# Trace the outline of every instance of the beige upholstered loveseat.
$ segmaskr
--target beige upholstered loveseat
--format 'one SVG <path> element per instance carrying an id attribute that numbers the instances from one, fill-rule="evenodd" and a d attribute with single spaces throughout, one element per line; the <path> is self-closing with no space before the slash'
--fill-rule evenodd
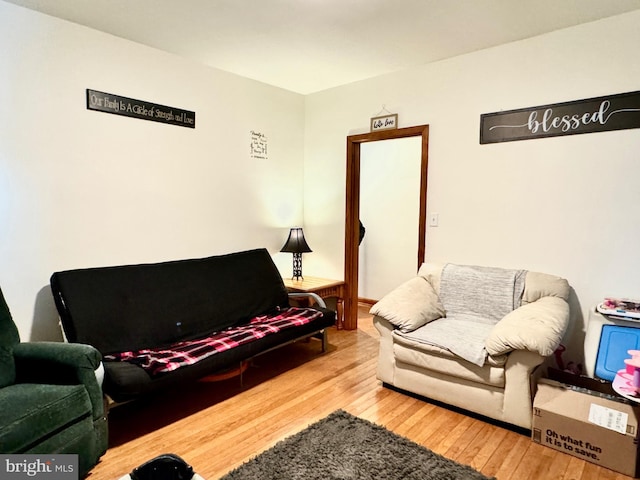
<path id="1" fill-rule="evenodd" d="M 561 341 L 569 322 L 569 286 L 566 280 L 555 276 L 528 271 L 446 264 L 442 265 L 424 263 L 416 276 L 395 289 L 373 306 L 374 324 L 381 336 L 377 372 L 378 378 L 385 384 L 526 429 L 531 429 L 532 401 L 543 361 L 555 351 Z"/>

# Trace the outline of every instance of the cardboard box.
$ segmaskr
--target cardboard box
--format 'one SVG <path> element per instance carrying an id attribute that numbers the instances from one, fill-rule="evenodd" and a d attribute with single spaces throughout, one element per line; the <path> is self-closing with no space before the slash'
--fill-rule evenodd
<path id="1" fill-rule="evenodd" d="M 541 379 L 538 385 L 538 390 L 534 400 L 532 432 L 532 441 L 624 474 L 635 477 L 638 473 L 638 427 L 640 416 L 640 405 L 618 396 L 608 395 L 546 379 Z"/>

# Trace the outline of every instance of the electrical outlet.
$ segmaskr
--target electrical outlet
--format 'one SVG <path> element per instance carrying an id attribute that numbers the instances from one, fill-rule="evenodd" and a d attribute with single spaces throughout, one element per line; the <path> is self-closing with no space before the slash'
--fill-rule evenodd
<path id="1" fill-rule="evenodd" d="M 428 219 L 429 217 L 429 226 L 432 227 L 437 227 L 439 223 L 439 214 L 437 213 L 430 213 Z"/>

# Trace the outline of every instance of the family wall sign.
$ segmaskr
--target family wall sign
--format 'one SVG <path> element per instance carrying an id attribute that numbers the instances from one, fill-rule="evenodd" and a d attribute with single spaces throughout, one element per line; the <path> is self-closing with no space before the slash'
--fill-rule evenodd
<path id="1" fill-rule="evenodd" d="M 87 109 L 93 110 L 145 120 L 163 123 L 190 128 L 195 128 L 195 112 L 153 103 L 112 94 L 89 89 L 86 89 L 86 95 Z"/>
<path id="2" fill-rule="evenodd" d="M 485 114 L 481 114 L 480 133 L 480 144 L 484 144 L 588 133 L 627 129 L 640 128 L 640 91 L 626 93 L 534 107 Z"/>

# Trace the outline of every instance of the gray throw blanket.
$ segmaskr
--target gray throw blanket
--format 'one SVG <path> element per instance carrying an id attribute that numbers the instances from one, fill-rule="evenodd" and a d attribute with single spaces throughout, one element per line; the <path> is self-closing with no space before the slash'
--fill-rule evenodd
<path id="1" fill-rule="evenodd" d="M 489 267 L 466 266 L 446 264 L 442 272 L 440 286 L 440 298 L 446 312 L 446 317 L 429 323 L 408 334 L 397 333 L 408 339 L 441 347 L 446 349 L 466 360 L 480 366 L 484 364 L 487 355 L 484 345 L 484 341 L 495 324 L 507 314 L 520 306 L 526 274 L 525 270 L 511 270 Z"/>
<path id="2" fill-rule="evenodd" d="M 448 264 L 442 270 L 440 289 L 440 298 L 447 313 L 447 317 L 466 318 L 483 323 L 495 324 L 507 314 L 519 307 L 524 289 L 525 271 L 489 267 L 467 266 Z"/>

